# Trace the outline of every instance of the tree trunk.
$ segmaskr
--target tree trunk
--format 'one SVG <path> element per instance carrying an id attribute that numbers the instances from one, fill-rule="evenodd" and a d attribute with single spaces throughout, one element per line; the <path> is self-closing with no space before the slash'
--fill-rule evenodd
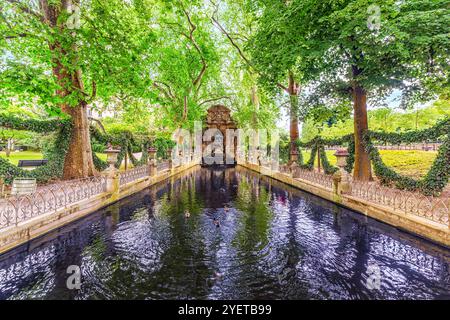
<path id="1" fill-rule="evenodd" d="M 63 173 L 63 179 L 72 179 L 83 178 L 94 175 L 96 172 L 93 162 L 89 129 L 89 123 L 87 113 L 87 102 L 80 97 L 76 105 L 71 106 L 65 102 L 61 103 L 61 110 L 72 117 L 72 122 L 73 126 L 68 151 L 65 157 Z M 61 89 L 57 90 L 56 94 L 63 99 L 69 95 L 75 93 L 82 97 L 84 93 L 84 86 L 80 69 L 71 68 L 67 64 L 70 60 L 74 66 L 77 64 L 77 48 L 75 42 L 70 46 L 63 47 L 58 41 L 49 42 L 49 47 L 52 53 L 54 66 L 53 73 Z M 72 4 L 72 0 L 62 0 L 57 4 L 50 4 L 48 0 L 41 0 L 39 3 L 41 12 L 45 22 L 58 33 L 66 29 L 65 21 L 61 21 L 60 17 Z"/>
<path id="2" fill-rule="evenodd" d="M 290 153 L 289 162 L 296 161 L 298 160 L 297 147 L 296 142 L 299 138 L 299 134 L 298 107 L 298 94 L 299 88 L 297 83 L 295 82 L 293 74 L 290 71 L 289 76 L 288 91 L 290 103 Z"/>
<path id="3" fill-rule="evenodd" d="M 295 95 L 290 95 L 290 154 L 297 151 L 296 142 L 299 138 L 299 125 L 297 111 L 296 112 L 298 101 L 298 97 Z"/>
<path id="4" fill-rule="evenodd" d="M 366 97 L 366 91 L 358 84 L 356 82 L 353 88 L 354 116 L 354 129 L 355 151 L 355 160 L 353 176 L 356 180 L 367 181 L 371 180 L 371 166 L 369 156 L 364 147 L 363 138 L 368 130 L 367 108 Z"/>
<path id="5" fill-rule="evenodd" d="M 69 148 L 65 158 L 63 174 L 63 179 L 73 179 L 89 177 L 94 175 L 95 171 L 91 147 L 89 129 L 89 123 L 87 115 L 87 107 L 86 103 L 82 102 L 76 107 L 64 106 L 62 109 L 63 112 L 71 116 L 73 125 Z"/>

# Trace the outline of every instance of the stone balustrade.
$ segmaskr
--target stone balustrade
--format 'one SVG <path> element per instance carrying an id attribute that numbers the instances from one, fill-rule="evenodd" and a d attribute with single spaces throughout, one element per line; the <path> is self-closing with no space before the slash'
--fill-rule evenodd
<path id="1" fill-rule="evenodd" d="M 450 242 L 450 199 L 447 194 L 440 197 L 425 196 L 417 192 L 411 192 L 390 187 L 382 186 L 375 182 L 366 182 L 354 181 L 344 169 L 346 162 L 338 159 L 339 171 L 332 175 L 326 175 L 325 173 L 312 170 L 303 169 L 294 162 L 289 165 L 275 165 L 267 161 L 260 162 L 256 164 L 248 159 L 245 155 L 240 155 L 238 164 L 242 166 L 314 194 L 318 196 L 392 225 L 397 226 L 434 241 L 449 246 Z"/>
<path id="2" fill-rule="evenodd" d="M 176 164 L 170 160 L 160 163 L 154 159 L 150 159 L 147 165 L 140 166 L 129 170 L 120 172 L 112 165 L 99 176 L 78 180 L 64 181 L 38 188 L 35 193 L 27 195 L 0 199 L 0 253 L 15 247 L 54 229 L 60 227 L 141 190 L 200 164 L 200 157 L 188 156 Z"/>

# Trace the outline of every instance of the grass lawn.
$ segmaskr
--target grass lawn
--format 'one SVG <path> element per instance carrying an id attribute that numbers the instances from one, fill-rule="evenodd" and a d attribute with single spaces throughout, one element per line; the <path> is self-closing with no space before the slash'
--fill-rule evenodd
<path id="1" fill-rule="evenodd" d="M 397 151 L 393 150 L 381 150 L 380 152 L 384 162 L 398 172 L 413 177 L 420 177 L 425 175 L 429 169 L 437 154 L 437 152 L 431 151 L 421 151 L 401 150 Z M 12 152 L 9 158 L 9 160 L 12 164 L 17 165 L 19 160 L 35 160 L 42 159 L 42 155 L 40 152 L 28 151 L 21 152 Z M 332 151 L 326 151 L 328 159 L 332 165 L 335 165 L 336 161 L 334 154 L 335 151 L 331 150 Z M 305 162 L 309 159 L 310 153 L 309 151 L 303 151 L 303 154 Z M 103 160 L 106 160 L 106 154 L 102 153 L 97 153 L 98 157 Z M 6 158 L 5 152 L 0 152 L 0 157 Z M 124 170 L 124 165 L 120 168 Z M 315 166 L 317 166 L 317 157 Z"/>
<path id="2" fill-rule="evenodd" d="M 38 160 L 43 159 L 43 157 L 42 153 L 34 151 L 24 151 L 20 152 L 11 152 L 9 159 L 10 164 L 18 165 L 18 161 L 21 160 Z M 99 158 L 105 161 L 106 161 L 107 156 L 103 153 L 96 153 Z M 5 158 L 3 159 L 8 159 L 4 151 L 3 151 L 1 152 L 0 153 L 0 157 Z M 121 166 L 124 168 L 124 165 Z"/>
<path id="3" fill-rule="evenodd" d="M 21 152 L 11 152 L 9 159 L 9 162 L 15 165 L 18 165 L 18 161 L 21 160 L 38 160 L 43 159 L 42 155 L 40 152 L 30 151 L 23 151 Z M 0 157 L 7 159 L 6 155 L 7 154 L 3 151 L 0 152 Z"/>
<path id="4" fill-rule="evenodd" d="M 101 160 L 106 161 L 107 157 L 108 156 L 104 153 L 96 153 L 96 154 Z"/>
<path id="5" fill-rule="evenodd" d="M 380 150 L 380 153 L 385 164 L 401 174 L 407 175 L 411 177 L 418 178 L 422 177 L 427 173 L 436 157 L 437 153 L 436 151 L 403 150 Z M 336 158 L 333 154 L 336 152 L 332 150 L 327 150 L 326 152 L 328 160 L 332 165 L 336 165 Z M 304 161 L 305 162 L 310 158 L 310 151 L 303 151 Z M 314 164 L 317 166 L 317 156 Z"/>
<path id="6" fill-rule="evenodd" d="M 426 151 L 402 150 L 398 151 L 392 150 L 380 150 L 380 153 L 386 165 L 394 167 L 397 172 L 403 174 L 413 177 L 421 177 L 425 175 L 429 170 L 431 166 L 437 155 L 437 151 Z"/>

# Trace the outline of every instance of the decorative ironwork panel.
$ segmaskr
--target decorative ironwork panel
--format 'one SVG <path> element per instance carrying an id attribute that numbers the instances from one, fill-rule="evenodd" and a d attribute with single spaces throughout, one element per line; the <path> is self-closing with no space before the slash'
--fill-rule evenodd
<path id="1" fill-rule="evenodd" d="M 438 197 L 426 196 L 420 193 L 396 189 L 382 186 L 375 182 L 367 182 L 353 181 L 351 195 L 355 197 L 360 198 L 375 204 L 386 206 L 401 214 L 409 214 L 419 216 L 445 225 L 449 225 L 450 203 L 450 198 L 446 197 Z"/>
<path id="2" fill-rule="evenodd" d="M 124 172 L 120 173 L 120 176 L 119 185 L 122 186 L 135 181 L 142 178 L 150 176 L 149 175 L 149 166 L 145 165 L 144 166 L 140 166 Z"/>
<path id="3" fill-rule="evenodd" d="M 314 183 L 331 190 L 333 189 L 333 179 L 331 175 L 327 175 L 323 173 L 312 170 L 309 170 L 300 168 L 296 168 L 295 170 L 294 177 Z"/>
<path id="4" fill-rule="evenodd" d="M 0 200 L 0 230 L 8 227 L 28 220 L 43 214 L 55 212 L 79 201 L 85 200 L 93 196 L 106 192 L 106 178 L 102 176 L 83 179 L 60 182 L 46 186 L 40 187 L 32 194 L 17 196 L 13 196 Z"/>
<path id="5" fill-rule="evenodd" d="M 166 162 L 162 162 L 157 164 L 157 172 L 166 171 L 164 170 L 169 170 L 169 163 L 167 160 Z"/>

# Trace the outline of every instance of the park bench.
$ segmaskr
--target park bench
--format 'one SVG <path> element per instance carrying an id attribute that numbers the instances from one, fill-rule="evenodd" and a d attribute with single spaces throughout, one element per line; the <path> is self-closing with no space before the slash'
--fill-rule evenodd
<path id="1" fill-rule="evenodd" d="M 24 195 L 34 193 L 36 190 L 36 179 L 28 178 L 15 178 L 13 181 L 11 191 L 11 195 Z"/>
<path id="2" fill-rule="evenodd" d="M 44 159 L 40 160 L 19 160 L 18 165 L 18 167 L 38 167 L 47 164 L 48 160 L 47 159 Z"/>

